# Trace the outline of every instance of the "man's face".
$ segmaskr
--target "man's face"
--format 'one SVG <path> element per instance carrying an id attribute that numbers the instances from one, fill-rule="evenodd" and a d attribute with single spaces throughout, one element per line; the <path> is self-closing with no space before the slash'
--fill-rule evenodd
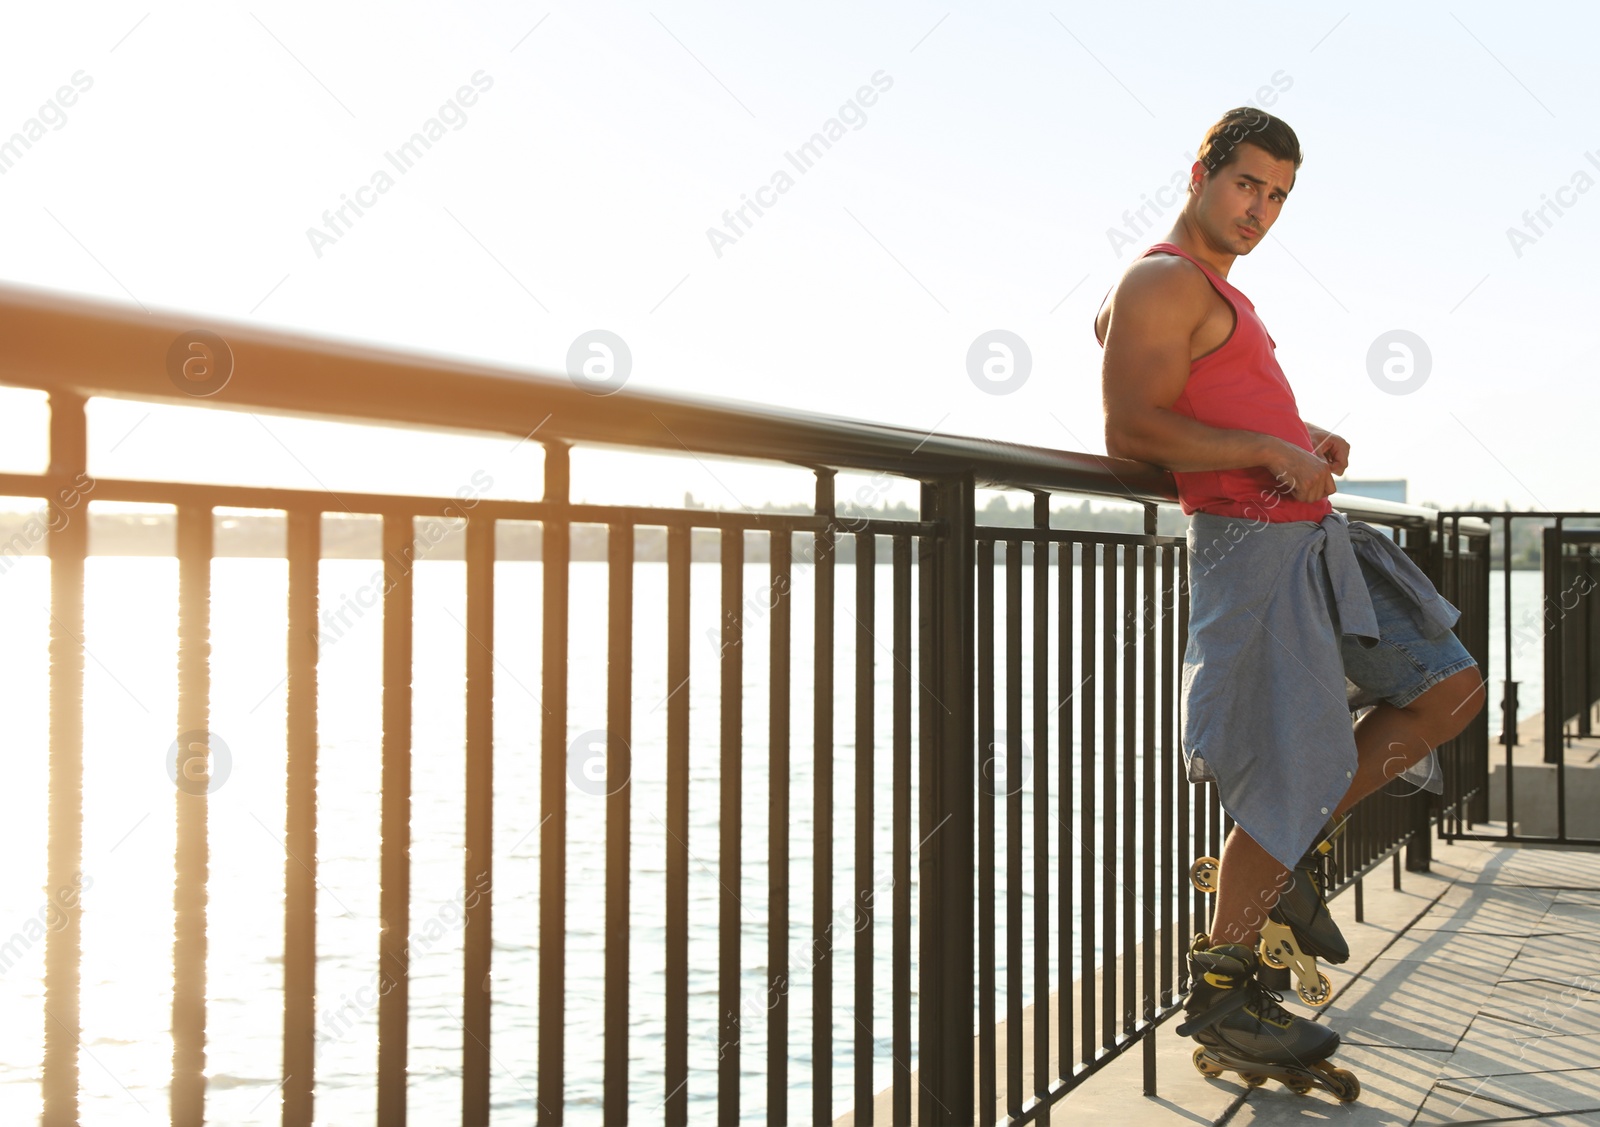
<path id="1" fill-rule="evenodd" d="M 1294 182 L 1295 172 L 1293 161 L 1276 159 L 1255 144 L 1239 143 L 1234 161 L 1212 175 L 1199 177 L 1199 197 L 1195 215 L 1202 232 L 1213 247 L 1235 255 L 1246 255 L 1257 246 L 1276 220 Z M 1192 176 L 1204 173 L 1204 166 L 1196 162 Z"/>

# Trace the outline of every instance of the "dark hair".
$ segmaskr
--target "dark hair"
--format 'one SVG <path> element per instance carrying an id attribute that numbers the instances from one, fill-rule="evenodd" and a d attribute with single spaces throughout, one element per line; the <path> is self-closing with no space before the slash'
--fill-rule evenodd
<path id="1" fill-rule="evenodd" d="M 1207 130 L 1196 157 L 1207 169 L 1208 174 L 1215 174 L 1238 158 L 1238 144 L 1245 143 L 1256 145 L 1276 159 L 1292 161 L 1297 172 L 1303 160 L 1297 136 L 1286 122 L 1255 107 L 1245 106 L 1229 110 Z"/>

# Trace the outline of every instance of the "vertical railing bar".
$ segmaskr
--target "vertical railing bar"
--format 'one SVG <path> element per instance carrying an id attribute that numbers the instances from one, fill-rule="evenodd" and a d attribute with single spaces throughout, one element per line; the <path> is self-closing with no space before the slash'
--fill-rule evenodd
<path id="1" fill-rule="evenodd" d="M 1139 546 L 1130 542 L 1123 545 L 1121 620 L 1122 691 L 1119 698 L 1122 708 L 1121 882 L 1122 962 L 1122 1035 L 1133 1035 L 1136 1027 L 1139 969 L 1136 933 L 1139 883 L 1137 849 L 1137 832 L 1141 814 L 1138 790 L 1139 776 L 1137 761 L 1139 729 L 1137 707 L 1138 686 L 1139 610 L 1137 587 Z"/>
<path id="2" fill-rule="evenodd" d="M 769 552 L 771 621 L 769 647 L 769 788 L 768 999 L 767 1122 L 778 1127 L 788 1124 L 788 1103 L 790 862 L 791 692 L 791 603 L 792 533 L 783 528 L 772 533 Z"/>
<path id="3" fill-rule="evenodd" d="M 1073 949 L 1074 885 L 1073 862 L 1079 831 L 1074 828 L 1081 825 L 1072 769 L 1074 741 L 1073 704 L 1078 692 L 1072 644 L 1074 628 L 1072 585 L 1075 543 L 1063 540 L 1058 549 L 1058 616 L 1057 637 L 1058 659 L 1057 721 L 1058 739 L 1058 876 L 1060 887 L 1058 898 L 1059 972 L 1057 1018 L 1057 1073 L 1064 1079 L 1073 1075 L 1074 1027 L 1075 1022 Z"/>
<path id="4" fill-rule="evenodd" d="M 996 764 L 994 701 L 994 580 L 995 547 L 993 540 L 979 540 L 976 545 L 977 675 L 977 741 L 981 753 L 977 801 L 977 851 L 978 1059 L 978 1124 L 987 1125 L 995 1123 L 997 1094 L 996 1058 L 995 829 L 994 819 Z"/>
<path id="5" fill-rule="evenodd" d="M 614 523 L 608 529 L 607 563 L 609 588 L 607 661 L 606 786 L 606 833 L 604 1090 L 602 1110 L 606 1123 L 628 1123 L 631 916 L 632 720 L 635 529 L 630 524 Z"/>
<path id="6" fill-rule="evenodd" d="M 1191 811 L 1198 817 L 1197 788 L 1187 782 L 1187 762 L 1181 746 L 1180 724 L 1173 718 L 1173 764 L 1170 770 L 1175 791 L 1176 838 L 1172 857 L 1178 889 L 1174 997 L 1188 991 L 1187 952 L 1192 934 L 1204 928 L 1204 919 L 1196 910 L 1201 894 L 1186 879 L 1189 867 L 1198 856 L 1199 822 L 1191 819 Z M 1181 685 L 1182 667 L 1186 630 L 1187 572 L 1183 554 L 1187 545 L 1180 543 L 1171 549 L 1171 570 L 1175 579 L 1167 603 L 1178 602 L 1179 610 L 1169 623 L 1169 636 L 1176 634 L 1176 645 L 1169 640 L 1167 656 L 1168 675 L 1172 682 Z"/>
<path id="7" fill-rule="evenodd" d="M 1559 765 L 1564 761 L 1564 741 L 1565 713 L 1563 695 L 1564 686 L 1561 671 L 1561 648 L 1563 636 L 1560 619 L 1552 620 L 1552 608 L 1559 603 L 1562 520 L 1556 517 L 1554 525 L 1543 529 L 1541 536 L 1542 599 L 1540 616 L 1544 655 L 1544 764 Z M 1557 806 L 1558 840 L 1564 835 L 1560 833 L 1561 809 L 1560 781 L 1562 774 L 1557 771 Z"/>
<path id="8" fill-rule="evenodd" d="M 893 538 L 893 735 L 893 838 L 892 1035 L 893 1074 L 892 1085 L 892 1124 L 911 1123 L 911 972 L 911 860 L 910 856 L 911 812 L 911 538 L 897 534 Z"/>
<path id="9" fill-rule="evenodd" d="M 378 1055 L 378 1127 L 404 1127 L 407 1119 L 407 1069 L 408 1065 L 411 770 L 413 619 L 413 570 L 416 547 L 412 514 L 387 513 L 381 518 L 385 581 L 383 606 L 381 817 Z"/>
<path id="10" fill-rule="evenodd" d="M 1445 536 L 1445 513 L 1435 516 L 1435 529 L 1440 537 L 1440 574 L 1444 580 L 1438 591 L 1456 607 L 1461 607 L 1461 542 L 1456 535 Z M 1438 801 L 1438 824 L 1449 824 L 1451 816 L 1461 817 L 1461 791 L 1455 771 L 1459 741 L 1452 740 L 1438 748 L 1438 766 L 1442 772 L 1445 791 Z M 1432 848 L 1432 818 L 1430 814 L 1418 819 L 1418 838 L 1427 839 L 1427 848 Z M 1430 805 L 1430 799 L 1417 799 L 1420 805 Z M 1463 627 L 1470 610 L 1462 610 Z M 1458 516 L 1453 525 L 1461 523 Z"/>
<path id="11" fill-rule="evenodd" d="M 1095 936 L 1100 883 L 1097 879 L 1097 845 L 1094 832 L 1097 815 L 1096 763 L 1099 758 L 1094 751 L 1099 716 L 1092 687 L 1083 697 L 1080 715 L 1080 832 L 1078 842 L 1081 855 L 1081 889 L 1080 970 L 1082 1018 L 1081 1064 L 1091 1065 L 1096 1051 L 1096 973 Z M 1096 645 L 1100 617 L 1096 612 L 1096 582 L 1102 557 L 1110 548 L 1085 541 L 1082 545 L 1082 565 L 1080 572 L 1081 662 L 1086 686 L 1100 670 Z"/>
<path id="12" fill-rule="evenodd" d="M 1469 800 L 1477 773 L 1477 723 L 1475 719 L 1451 744 L 1450 754 L 1445 761 L 1445 796 L 1442 800 L 1450 805 L 1439 809 L 1435 825 L 1441 836 L 1452 829 L 1456 832 L 1472 828 L 1477 810 L 1477 800 Z M 1456 563 L 1459 584 L 1458 595 L 1465 591 L 1477 597 L 1477 539 L 1468 539 L 1461 547 L 1461 556 Z M 1472 655 L 1479 656 L 1483 653 L 1477 642 L 1477 601 L 1468 607 L 1458 602 L 1461 612 L 1462 643 Z"/>
<path id="13" fill-rule="evenodd" d="M 1586 712 L 1588 707 L 1587 701 L 1572 702 L 1567 693 L 1566 641 L 1568 625 L 1563 614 L 1555 613 L 1551 632 L 1553 636 L 1554 674 L 1547 672 L 1545 677 L 1556 685 L 1557 716 L 1553 726 L 1547 719 L 1547 732 L 1554 731 L 1557 793 L 1557 842 L 1567 841 L 1567 789 L 1565 728 L 1568 711 L 1576 702 Z M 1560 592 L 1564 585 L 1565 561 L 1564 518 L 1557 516 L 1555 520 L 1553 540 L 1554 550 L 1550 555 L 1552 580 L 1550 586 L 1557 594 L 1545 607 L 1546 619 L 1553 614 L 1552 605 L 1560 606 Z M 1546 761 L 1550 761 L 1551 747 L 1547 742 Z"/>
<path id="14" fill-rule="evenodd" d="M 1453 821 L 1458 827 L 1463 820 L 1471 821 L 1471 813 L 1467 810 L 1465 797 L 1470 789 L 1470 781 L 1462 778 L 1466 758 L 1470 753 L 1475 722 L 1439 751 L 1441 767 L 1444 773 L 1444 794 L 1438 799 L 1436 824 L 1442 837 Z M 1458 626 L 1463 644 L 1473 649 L 1473 624 L 1476 608 L 1465 606 L 1461 597 L 1464 591 L 1475 588 L 1472 564 L 1474 548 L 1470 543 L 1464 544 L 1457 538 L 1459 531 L 1459 517 L 1451 521 L 1454 558 L 1452 568 L 1453 603 L 1463 610 Z M 1433 824 L 1429 824 L 1428 832 L 1433 833 Z"/>
<path id="15" fill-rule="evenodd" d="M 875 914 L 873 861 L 875 724 L 875 590 L 876 540 L 872 533 L 855 534 L 856 559 L 855 706 L 856 747 L 855 794 L 855 868 L 856 882 L 854 921 L 855 969 L 854 1062 L 855 1078 L 855 1125 L 870 1127 L 874 1121 L 873 1051 L 874 1047 L 873 990 L 874 918 Z"/>
<path id="16" fill-rule="evenodd" d="M 1006 887 L 1007 1014 L 1007 1109 L 1012 1117 L 1020 1116 L 1025 1095 L 1023 1084 L 1023 958 L 1022 737 L 1022 638 L 1021 583 L 1022 542 L 1006 541 L 1006 676 L 1005 699 L 1007 732 L 1006 763 L 1006 838 L 1007 864 Z"/>
<path id="17" fill-rule="evenodd" d="M 1192 856 L 1208 855 L 1220 859 L 1224 816 L 1214 786 L 1201 788 L 1190 785 L 1189 789 L 1197 810 L 1196 818 L 1197 835 Z M 1186 541 L 1180 548 L 1179 633 L 1179 653 L 1187 653 L 1191 572 L 1189 552 Z M 1204 912 L 1206 896 L 1198 890 L 1191 889 L 1195 921 L 1207 920 L 1206 927 L 1210 922 Z M 1186 959 L 1184 959 L 1180 986 L 1186 990 L 1188 986 Z"/>
<path id="18" fill-rule="evenodd" d="M 179 570 L 178 735 L 174 907 L 175 915 L 172 1017 L 173 1065 L 170 1102 L 173 1127 L 200 1127 L 205 1113 L 207 911 L 209 878 L 208 807 L 212 761 L 209 741 L 211 559 L 213 548 L 213 520 L 211 508 L 183 505 L 177 511 L 177 546 Z"/>
<path id="19" fill-rule="evenodd" d="M 1481 548 L 1479 591 L 1481 597 L 1478 630 L 1484 669 L 1489 669 L 1491 660 L 1490 643 L 1491 620 L 1489 610 L 1489 594 L 1493 581 L 1490 557 L 1492 526 L 1491 531 L 1480 538 Z M 1480 821 L 1487 821 L 1489 796 L 1488 781 L 1490 747 L 1493 740 L 1487 728 L 1488 720 L 1488 709 L 1484 708 L 1482 721 L 1484 728 L 1481 734 L 1480 771 L 1477 777 L 1480 790 Z M 1507 794 L 1509 810 L 1509 788 Z M 1485 693 L 1491 691 L 1485 686 Z"/>
<path id="20" fill-rule="evenodd" d="M 1212 838 L 1209 855 L 1220 858 L 1226 835 L 1231 832 L 1234 824 L 1231 816 L 1222 809 L 1215 787 L 1208 787 L 1206 791 L 1208 798 L 1208 825 Z"/>
<path id="21" fill-rule="evenodd" d="M 740 527 L 723 528 L 721 538 L 721 621 L 719 659 L 720 685 L 720 742 L 718 960 L 719 1034 L 717 1119 L 726 1127 L 739 1123 L 741 1038 L 740 993 L 742 914 L 742 721 L 744 532 Z"/>
<path id="22" fill-rule="evenodd" d="M 540 794 L 541 800 L 539 900 L 539 980 L 537 1122 L 555 1127 L 564 1121 L 567 798 L 567 747 L 570 521 L 565 510 L 570 494 L 570 448 L 562 442 L 545 442 L 545 500 L 557 510 L 542 522 L 542 636 L 541 659 L 542 702 Z"/>
<path id="23" fill-rule="evenodd" d="M 1479 642 L 1483 668 L 1486 672 L 1490 666 L 1490 645 L 1489 594 L 1492 584 L 1490 558 L 1492 525 L 1490 531 L 1477 539 L 1477 606 L 1481 609 L 1476 619 L 1475 634 Z M 1477 814 L 1476 821 L 1488 821 L 1488 779 L 1491 738 L 1488 728 L 1489 710 L 1485 707 L 1481 713 L 1481 729 L 1477 738 L 1478 748 L 1474 761 L 1476 766 L 1473 777 L 1478 788 L 1478 799 L 1474 808 Z M 1486 696 L 1490 689 L 1486 684 L 1484 690 Z M 1469 833 L 1472 828 L 1470 821 L 1468 827 Z"/>
<path id="24" fill-rule="evenodd" d="M 815 534 L 815 587 L 813 665 L 813 824 L 812 953 L 813 999 L 812 1058 L 813 1072 L 813 1122 L 832 1122 L 833 990 L 833 819 L 834 631 L 835 579 L 834 472 L 820 469 L 815 478 L 815 513 L 830 518 L 828 528 Z"/>
<path id="25" fill-rule="evenodd" d="M 1160 625 L 1161 645 L 1161 799 L 1163 839 L 1160 852 L 1163 868 L 1160 901 L 1162 912 L 1160 1003 L 1163 1008 L 1173 1002 L 1175 934 L 1181 934 L 1187 923 L 1184 898 L 1177 894 L 1176 874 L 1183 871 L 1183 862 L 1176 848 L 1183 840 L 1183 824 L 1173 825 L 1184 816 L 1176 800 L 1178 759 L 1174 745 L 1175 673 L 1174 619 L 1173 615 L 1174 551 L 1167 546 L 1160 549 L 1161 567 Z"/>
<path id="26" fill-rule="evenodd" d="M 1444 827 L 1453 817 L 1459 825 L 1463 813 L 1461 801 L 1462 790 L 1460 773 L 1462 741 L 1459 736 L 1438 750 L 1438 766 L 1445 776 L 1445 791 L 1438 801 L 1438 823 Z M 1440 563 L 1451 591 L 1444 595 L 1455 607 L 1461 607 L 1461 590 L 1466 582 L 1466 555 L 1461 550 L 1461 516 L 1451 519 L 1448 543 L 1442 544 L 1443 558 Z M 1425 840 L 1424 851 L 1430 856 L 1434 847 L 1432 817 L 1430 813 L 1421 817 L 1418 828 L 1419 839 Z M 1463 646 L 1469 644 L 1469 625 L 1472 620 L 1472 608 L 1467 606 L 1458 629 Z M 1427 806 L 1434 805 L 1434 800 L 1418 798 L 1418 803 Z M 1441 514 L 1438 518 L 1438 528 L 1443 531 L 1445 520 Z"/>
<path id="27" fill-rule="evenodd" d="M 1105 544 L 1101 619 L 1104 624 L 1102 699 L 1102 822 L 1100 874 L 1103 886 L 1115 881 L 1118 846 L 1118 698 L 1118 602 L 1117 581 L 1119 564 L 1117 544 Z M 1117 899 L 1114 888 L 1105 886 L 1102 895 L 1101 936 L 1103 952 L 1101 1026 L 1101 1045 L 1107 1049 L 1113 1048 L 1117 1039 Z"/>
<path id="28" fill-rule="evenodd" d="M 917 858 L 919 886 L 918 957 L 926 958 L 933 946 L 925 914 L 921 914 L 929 899 L 921 888 L 924 835 L 934 826 L 931 786 L 935 777 L 932 760 L 939 743 L 939 726 L 942 718 L 934 711 L 939 706 L 937 637 L 938 619 L 936 610 L 938 590 L 935 579 L 939 561 L 939 546 L 934 535 L 924 534 L 917 539 L 917 672 L 918 698 L 917 767 L 919 786 L 916 820 Z M 924 482 L 920 490 L 920 513 L 923 520 L 930 520 L 939 508 L 935 485 Z M 918 1039 L 930 1033 L 924 1003 L 919 998 Z M 919 1070 L 915 1090 L 917 1115 L 929 1101 L 922 1093 L 924 1079 Z M 923 1063 L 934 1056 L 928 1043 L 917 1045 Z M 925 969 L 919 965 L 917 991 L 925 985 Z M 908 1088 L 910 1084 L 910 1061 L 908 1057 Z"/>
<path id="29" fill-rule="evenodd" d="M 60 913 L 58 925 L 45 930 L 42 1084 L 43 1124 L 53 1127 L 79 1123 L 79 1061 L 81 1030 L 81 903 L 77 894 L 83 883 L 83 731 L 85 559 L 88 548 L 88 503 L 82 491 L 94 485 L 86 472 L 87 442 L 83 396 L 57 389 L 49 394 L 49 530 L 46 541 L 50 559 L 49 694 L 49 764 L 46 881 Z"/>
<path id="30" fill-rule="evenodd" d="M 1505 751 L 1505 836 L 1509 839 L 1514 836 L 1514 745 L 1510 740 L 1518 728 L 1515 704 L 1511 706 L 1510 691 L 1513 675 L 1512 589 L 1511 585 L 1513 530 L 1512 518 L 1509 513 L 1504 517 L 1503 566 L 1503 642 L 1505 669 L 1502 692 L 1502 740 Z M 1505 714 L 1510 711 L 1509 724 Z"/>
<path id="31" fill-rule="evenodd" d="M 1449 807 L 1439 806 L 1438 821 L 1442 828 L 1452 816 L 1459 823 L 1466 814 L 1463 796 L 1465 792 L 1460 768 L 1465 744 L 1472 737 L 1464 732 L 1449 742 L 1448 750 L 1442 754 L 1440 766 L 1445 775 L 1446 792 L 1439 801 L 1452 803 Z M 1454 606 L 1465 607 L 1459 629 L 1463 644 L 1470 644 L 1471 624 L 1476 608 L 1464 603 L 1461 593 L 1468 583 L 1469 553 L 1462 550 L 1459 525 L 1460 517 L 1452 517 L 1448 561 L 1450 592 L 1447 597 Z M 1425 822 L 1421 828 L 1422 836 L 1430 838 L 1425 852 L 1431 857 L 1431 826 Z M 1585 721 L 1589 713 L 1586 706 L 1584 713 Z"/>
<path id="32" fill-rule="evenodd" d="M 1042 1105 L 1038 1123 L 1047 1125 L 1051 1119 L 1047 1101 L 1051 1078 L 1049 1064 L 1050 1003 L 1049 902 L 1049 827 L 1050 823 L 1048 730 L 1049 620 L 1049 542 L 1043 535 L 1032 544 L 1032 636 L 1033 772 L 1033 821 L 1034 905 L 1033 909 L 1034 961 L 1034 1044 L 1033 1048 L 1034 1094 Z M 1034 528 L 1049 529 L 1049 494 L 1035 494 Z"/>
<path id="33" fill-rule="evenodd" d="M 973 800 L 977 775 L 973 743 L 975 518 L 974 479 L 969 473 L 924 483 L 922 513 L 939 527 L 931 556 L 933 572 L 925 618 L 933 631 L 926 681 L 933 686 L 929 707 L 931 734 L 922 759 L 919 795 L 919 955 L 918 978 L 919 1030 L 918 1119 L 925 1126 L 972 1123 L 977 1100 L 972 1051 L 974 1036 L 974 846 Z"/>
<path id="34" fill-rule="evenodd" d="M 688 973 L 689 762 L 690 590 L 690 529 L 675 524 L 668 529 L 668 621 L 667 792 L 665 973 L 664 1118 L 668 1127 L 685 1127 L 688 1121 Z"/>
<path id="35" fill-rule="evenodd" d="M 1471 752 L 1476 722 L 1448 744 L 1448 751 L 1441 749 L 1441 766 L 1445 774 L 1444 791 L 1437 809 L 1436 823 L 1442 836 L 1453 821 L 1459 831 L 1463 819 L 1470 824 L 1472 814 L 1466 807 L 1466 796 L 1471 788 L 1471 781 L 1462 777 L 1467 759 Z M 1463 610 L 1459 626 L 1463 642 L 1470 650 L 1474 648 L 1474 624 L 1476 607 L 1465 607 L 1460 596 L 1467 590 L 1475 591 L 1474 571 L 1472 567 L 1474 544 L 1456 541 L 1456 557 L 1453 569 L 1455 598 L 1451 601 Z M 1459 529 L 1459 518 L 1452 521 L 1453 533 Z"/>
<path id="36" fill-rule="evenodd" d="M 468 515 L 466 531 L 466 721 L 463 979 L 463 1127 L 487 1127 L 490 1118 L 493 907 L 494 682 L 495 522 L 490 516 Z"/>
<path id="37" fill-rule="evenodd" d="M 1141 987 L 1145 1096 L 1156 1095 L 1156 1043 L 1155 1039 L 1157 927 L 1156 870 L 1158 863 L 1155 828 L 1158 816 L 1164 817 L 1164 806 L 1158 812 L 1156 778 L 1156 713 L 1159 697 L 1156 685 L 1156 613 L 1155 604 L 1157 508 L 1152 504 L 1145 505 L 1145 544 L 1140 547 L 1142 603 L 1140 634 L 1142 655 L 1143 713 L 1142 746 L 1143 750 L 1142 791 L 1144 799 L 1138 804 L 1142 837 L 1142 882 L 1143 902 L 1139 916 L 1144 928 Z"/>
<path id="38" fill-rule="evenodd" d="M 1579 735 L 1587 739 L 1593 734 L 1592 719 L 1595 694 L 1594 616 L 1591 610 L 1592 602 L 1585 593 L 1580 597 L 1583 608 L 1580 670 L 1583 687 L 1581 699 L 1582 707 L 1579 713 Z M 1590 574 L 1594 560 L 1592 544 L 1585 542 L 1579 545 L 1577 568 L 1584 577 Z M 1462 552 L 1458 557 L 1458 573 L 1468 573 L 1469 556 Z M 1469 619 L 1462 624 L 1464 633 L 1472 627 Z M 1464 575 L 1460 581 L 1461 586 L 1465 586 L 1469 580 Z M 1459 525 L 1459 518 L 1455 518 L 1453 525 Z"/>
<path id="39" fill-rule="evenodd" d="M 1470 780 L 1462 778 L 1467 759 L 1472 753 L 1476 721 L 1448 744 L 1448 752 L 1441 749 L 1441 766 L 1445 774 L 1444 792 L 1437 810 L 1437 825 L 1442 835 L 1453 820 L 1459 829 L 1462 820 L 1470 824 L 1472 814 L 1466 807 L 1466 796 L 1471 788 Z M 1453 579 L 1455 596 L 1451 601 L 1463 610 L 1459 627 L 1463 643 L 1471 651 L 1474 647 L 1475 635 L 1474 625 L 1476 606 L 1465 607 L 1460 596 L 1469 589 L 1475 594 L 1475 572 L 1472 566 L 1475 548 L 1471 542 L 1464 544 L 1457 540 Z M 1452 539 L 1459 531 L 1459 517 L 1452 521 Z"/>
<path id="40" fill-rule="evenodd" d="M 287 513 L 288 596 L 287 618 L 284 997 L 282 1079 L 282 1127 L 311 1127 L 314 1121 L 316 956 L 317 834 L 319 587 L 321 512 L 293 509 Z"/>

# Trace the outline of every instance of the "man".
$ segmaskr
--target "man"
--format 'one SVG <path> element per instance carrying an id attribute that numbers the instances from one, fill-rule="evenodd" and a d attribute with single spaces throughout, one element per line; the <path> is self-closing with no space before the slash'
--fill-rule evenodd
<path id="1" fill-rule="evenodd" d="M 1454 737 L 1482 707 L 1482 678 L 1450 627 L 1459 615 L 1388 537 L 1333 510 L 1328 498 L 1349 463 L 1347 440 L 1300 419 L 1292 390 L 1274 356 L 1275 345 L 1249 300 L 1226 280 L 1237 257 L 1254 251 L 1280 216 L 1302 160 L 1297 137 L 1286 122 L 1248 106 L 1230 111 L 1207 132 L 1192 168 L 1184 206 L 1168 236 L 1131 265 L 1095 319 L 1104 350 L 1103 393 L 1107 453 L 1171 469 L 1189 528 L 1190 637 L 1184 660 L 1184 749 L 1191 781 L 1214 781 L 1235 826 L 1224 847 L 1211 932 L 1197 937 L 1189 958 L 1193 988 L 1181 1032 L 1200 1041 L 1195 1065 L 1212 1076 L 1224 1069 L 1276 1076 L 1299 1088 L 1319 1083 L 1347 1100 L 1360 1090 L 1351 1077 L 1343 1090 L 1324 1060 L 1338 1046 L 1338 1034 L 1284 1011 L 1259 983 L 1255 940 L 1270 912 L 1298 935 L 1330 927 L 1320 893 L 1294 877 L 1334 819 L 1402 772 L 1432 760 L 1432 749 Z M 1378 703 L 1351 728 L 1349 712 L 1362 703 Z M 1346 678 L 1361 691 L 1347 699 Z"/>

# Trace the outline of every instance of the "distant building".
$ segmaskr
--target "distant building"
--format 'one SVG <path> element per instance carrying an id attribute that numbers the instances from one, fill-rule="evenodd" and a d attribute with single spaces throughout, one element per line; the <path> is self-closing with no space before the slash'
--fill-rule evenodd
<path id="1" fill-rule="evenodd" d="M 1338 479 L 1337 483 L 1337 492 L 1403 503 L 1407 502 L 1407 479 Z"/>

